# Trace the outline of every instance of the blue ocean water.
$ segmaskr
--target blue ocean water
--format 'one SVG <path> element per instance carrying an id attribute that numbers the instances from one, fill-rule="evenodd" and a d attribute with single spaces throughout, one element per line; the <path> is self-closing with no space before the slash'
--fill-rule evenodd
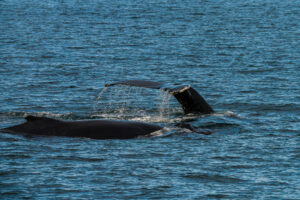
<path id="1" fill-rule="evenodd" d="M 0 199 L 300 199 L 299 145 L 300 127 L 300 0 L 247 0 L 243 1 L 209 0 L 172 1 L 158 0 L 141 1 L 125 0 L 114 1 L 98 0 L 44 0 L 0 0 L 0 128 L 22 123 L 28 114 L 67 120 L 108 118 L 141 121 L 159 124 L 168 128 L 161 136 L 128 140 L 96 140 L 80 138 L 46 137 L 33 137 L 0 133 Z M 101 94 L 104 84 L 127 79 L 145 79 L 177 85 L 192 85 L 218 113 L 211 115 L 184 115 L 174 98 L 153 90 L 123 87 L 109 88 Z M 174 124 L 183 121 L 196 127 L 215 132 L 210 135 L 201 135 L 184 129 L 174 128 Z"/>

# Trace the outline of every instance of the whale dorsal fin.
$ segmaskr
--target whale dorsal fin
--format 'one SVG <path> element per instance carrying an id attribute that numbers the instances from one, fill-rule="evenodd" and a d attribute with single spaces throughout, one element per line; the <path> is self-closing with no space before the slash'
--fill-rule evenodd
<path id="1" fill-rule="evenodd" d="M 45 117 L 40 117 L 29 115 L 24 118 L 29 122 L 42 120 L 57 121 L 58 121 L 58 120 Z"/>

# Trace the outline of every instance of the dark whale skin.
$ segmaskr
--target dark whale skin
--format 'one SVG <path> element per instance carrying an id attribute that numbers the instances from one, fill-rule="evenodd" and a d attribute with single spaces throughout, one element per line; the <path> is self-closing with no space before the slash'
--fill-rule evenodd
<path id="1" fill-rule="evenodd" d="M 140 136 L 145 136 L 151 133 L 162 129 L 162 127 L 157 125 L 139 122 L 128 121 L 106 120 L 95 120 L 73 121 L 65 121 L 44 117 L 36 117 L 30 115 L 25 118 L 26 122 L 22 124 L 11 127 L 5 128 L 0 130 L 2 132 L 17 134 L 27 134 L 38 135 L 53 136 L 76 137 L 83 137 L 95 139 L 127 139 L 136 138 Z"/>

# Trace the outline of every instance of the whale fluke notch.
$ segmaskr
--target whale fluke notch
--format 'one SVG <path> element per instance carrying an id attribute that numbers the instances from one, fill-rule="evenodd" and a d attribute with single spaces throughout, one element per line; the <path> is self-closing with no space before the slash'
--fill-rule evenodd
<path id="1" fill-rule="evenodd" d="M 128 80 L 126 81 L 119 82 L 108 84 L 106 84 L 105 87 L 108 87 L 116 85 L 125 85 L 129 86 L 142 87 L 154 89 L 161 89 L 168 92 L 175 97 L 180 104 L 185 114 L 191 113 L 195 113 L 208 114 L 214 113 L 214 110 L 212 108 L 198 92 L 190 86 L 189 85 L 176 87 L 172 89 L 168 88 L 163 88 L 164 84 L 163 84 L 159 82 L 140 80 Z"/>

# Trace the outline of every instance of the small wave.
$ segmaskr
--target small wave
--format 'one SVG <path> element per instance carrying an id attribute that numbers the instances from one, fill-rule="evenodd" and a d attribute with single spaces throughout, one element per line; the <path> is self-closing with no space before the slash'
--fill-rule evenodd
<path id="1" fill-rule="evenodd" d="M 87 162 L 101 162 L 105 160 L 106 159 L 100 158 L 90 157 L 74 156 L 64 156 L 58 155 L 60 156 L 54 156 L 51 158 L 58 160 L 74 161 Z"/>
<path id="2" fill-rule="evenodd" d="M 74 116 L 74 114 L 70 112 L 68 113 L 60 113 L 42 112 L 34 112 L 18 111 L 14 112 L 15 111 L 11 112 L 0 112 L 0 116 L 3 117 L 9 117 L 7 118 L 13 117 L 24 118 L 29 115 L 33 115 L 39 117 L 44 117 L 61 118 L 69 118 L 73 116 Z"/>
<path id="3" fill-rule="evenodd" d="M 122 120 L 124 116 L 122 114 L 110 113 L 105 113 L 101 114 L 93 114 L 89 116 L 93 119 L 99 119 L 97 118 L 102 119 L 111 119 L 118 120 Z"/>
<path id="4" fill-rule="evenodd" d="M 168 123 L 170 121 L 169 118 L 161 116 L 144 116 L 140 117 L 135 117 L 130 120 L 137 121 L 147 122 L 156 123 Z"/>
<path id="5" fill-rule="evenodd" d="M 231 197 L 229 195 L 221 194 L 207 194 L 209 195 L 205 195 L 209 198 L 215 198 L 218 199 L 227 198 Z"/>
<path id="6" fill-rule="evenodd" d="M 3 157 L 7 159 L 28 159 L 32 157 L 33 156 L 23 154 L 19 154 L 17 151 L 16 154 L 8 154 L 0 155 Z"/>
<path id="7" fill-rule="evenodd" d="M 189 173 L 185 175 L 183 175 L 184 178 L 195 179 L 203 180 L 207 181 L 211 181 L 225 183 L 235 183 L 244 182 L 245 180 L 233 177 L 226 176 L 215 174 L 207 174 L 201 173 L 199 174 Z"/>
<path id="8" fill-rule="evenodd" d="M 224 111 L 222 112 L 218 112 L 211 114 L 189 114 L 169 119 L 169 122 L 173 123 L 185 121 L 192 121 L 203 118 L 212 117 L 210 116 L 217 117 L 226 117 L 241 118 L 241 116 L 240 115 L 235 113 L 231 111 Z"/>
<path id="9" fill-rule="evenodd" d="M 92 114 L 91 117 L 94 118 L 112 119 L 115 120 L 123 120 L 138 121 L 142 122 L 159 123 L 166 123 L 170 122 L 170 118 L 159 115 L 146 115 L 146 114 L 139 116 L 132 114 L 128 113 L 127 112 L 125 116 L 124 113 L 103 113 L 101 114 Z"/>
<path id="10" fill-rule="evenodd" d="M 231 123 L 225 123 L 227 122 L 221 123 L 215 123 L 211 122 L 213 123 L 206 123 L 200 124 L 202 125 L 198 127 L 200 128 L 215 129 L 220 128 L 233 127 L 237 127 L 241 126 L 239 124 Z"/>
<path id="11" fill-rule="evenodd" d="M 245 102 L 235 102 L 233 103 L 224 103 L 224 106 L 232 106 L 240 108 L 244 108 L 248 110 L 250 110 L 254 112 L 271 111 L 277 111 L 275 112 L 283 111 L 281 112 L 292 111 L 294 112 L 298 110 L 300 105 L 297 103 L 269 103 L 251 102 L 253 103 Z"/>
<path id="12" fill-rule="evenodd" d="M 231 111 L 223 111 L 225 112 L 220 112 L 212 114 L 214 116 L 221 117 L 219 116 L 224 117 L 222 116 L 229 117 L 240 117 L 240 115 L 235 113 Z"/>
<path id="13" fill-rule="evenodd" d="M 164 136 L 165 133 L 170 131 L 172 129 L 165 127 L 163 129 L 153 132 L 145 136 L 139 136 L 138 138 L 153 137 L 157 137 Z"/>

